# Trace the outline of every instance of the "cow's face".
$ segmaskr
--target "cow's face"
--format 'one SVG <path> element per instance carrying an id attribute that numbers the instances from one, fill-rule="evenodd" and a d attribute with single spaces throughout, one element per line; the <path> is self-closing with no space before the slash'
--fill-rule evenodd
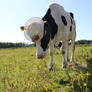
<path id="1" fill-rule="evenodd" d="M 27 34 L 26 35 L 30 38 L 31 38 L 32 41 L 36 43 L 36 55 L 38 59 L 41 59 L 45 57 L 46 55 L 46 49 L 48 45 L 49 44 L 45 44 L 48 42 L 48 35 L 44 35 L 46 36 L 42 35 L 44 34 L 44 22 L 42 23 L 43 22 L 39 23 L 33 23 L 28 26 L 24 26 L 20 27 L 22 31 L 23 30 L 26 30 L 23 32 Z"/>
<path id="2" fill-rule="evenodd" d="M 26 37 L 28 39 L 30 38 L 30 39 L 34 42 L 36 42 L 42 38 L 43 36 L 43 25 L 44 24 L 35 22 L 31 24 L 29 26 L 25 26 L 24 27 L 22 26 L 21 28 L 20 26 L 21 30 L 25 30 L 24 33 L 24 35 L 28 36 Z M 29 37 L 29 38 L 28 38 L 27 37 Z"/>
<path id="3" fill-rule="evenodd" d="M 41 41 L 37 41 L 36 44 L 36 55 L 38 59 L 43 59 L 46 55 L 46 50 L 43 50 L 42 46 L 41 45 Z"/>

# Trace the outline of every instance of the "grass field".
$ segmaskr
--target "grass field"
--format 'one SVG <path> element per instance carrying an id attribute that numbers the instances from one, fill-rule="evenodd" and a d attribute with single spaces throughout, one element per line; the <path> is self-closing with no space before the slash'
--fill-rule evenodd
<path id="1" fill-rule="evenodd" d="M 92 45 L 82 45 L 78 46 L 77 44 L 75 51 L 75 62 L 71 64 L 68 60 L 68 63 L 67 68 L 62 69 L 62 58 L 59 50 L 57 48 L 54 55 L 53 69 L 54 70 L 50 72 L 48 69 L 49 61 L 49 54 L 47 55 L 45 59 L 41 60 L 38 60 L 35 55 L 36 53 L 36 49 L 33 47 L 20 48 L 12 49 L 0 49 L 0 92 L 92 92 Z M 47 53 L 49 53 L 49 51 L 48 49 Z M 72 51 L 68 52 L 71 53 L 71 52 Z"/>

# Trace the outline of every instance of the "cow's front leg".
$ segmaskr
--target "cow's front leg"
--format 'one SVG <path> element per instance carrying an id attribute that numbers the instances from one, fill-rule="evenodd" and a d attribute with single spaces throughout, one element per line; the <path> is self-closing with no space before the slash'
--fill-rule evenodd
<path id="1" fill-rule="evenodd" d="M 54 48 L 54 44 L 50 44 L 49 49 L 50 47 L 50 59 L 49 70 L 51 71 L 53 67 L 53 58 Z"/>
<path id="2" fill-rule="evenodd" d="M 50 61 L 49 70 L 51 71 L 53 67 L 53 52 L 50 52 Z"/>
<path id="3" fill-rule="evenodd" d="M 69 45 L 67 41 L 67 47 L 66 56 L 68 62 L 69 60 Z"/>
<path id="4" fill-rule="evenodd" d="M 66 48 L 67 44 L 66 43 L 62 43 L 61 54 L 62 52 L 62 67 L 65 68 L 66 68 L 67 62 L 66 57 L 65 59 L 65 54 L 67 49 Z"/>

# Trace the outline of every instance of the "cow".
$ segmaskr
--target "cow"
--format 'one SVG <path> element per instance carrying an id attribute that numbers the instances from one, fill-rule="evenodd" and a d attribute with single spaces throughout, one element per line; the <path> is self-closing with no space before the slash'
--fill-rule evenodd
<path id="1" fill-rule="evenodd" d="M 54 48 L 55 50 L 54 46 L 58 46 L 59 42 L 62 41 L 62 48 L 60 50 L 62 54 L 62 67 L 65 68 L 67 66 L 68 56 L 69 49 L 68 42 L 71 41 L 71 52 L 72 50 L 71 60 L 69 61 L 73 62 L 74 60 L 75 41 L 76 35 L 76 24 L 74 18 L 74 14 L 72 12 L 68 12 L 64 10 L 64 8 L 60 5 L 56 3 L 51 3 L 51 5 L 50 3 L 47 11 L 45 15 L 43 16 L 45 17 L 39 18 L 38 18 L 37 22 L 34 17 L 33 21 L 34 19 L 34 21 L 29 23 L 28 25 L 21 26 L 20 29 L 26 32 L 26 33 L 29 37 L 30 39 L 31 37 L 32 41 L 36 43 L 36 55 L 38 59 L 43 59 L 46 55 L 46 51 L 49 46 L 50 52 L 50 59 L 49 70 L 52 70 L 53 66 L 53 60 Z"/>

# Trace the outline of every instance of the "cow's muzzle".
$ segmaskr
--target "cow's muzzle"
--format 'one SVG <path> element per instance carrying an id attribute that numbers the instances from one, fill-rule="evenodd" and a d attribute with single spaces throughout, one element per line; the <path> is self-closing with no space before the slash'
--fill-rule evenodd
<path id="1" fill-rule="evenodd" d="M 32 41 L 35 42 L 39 39 L 39 36 L 38 35 L 34 35 L 36 36 L 32 37 Z"/>
<path id="2" fill-rule="evenodd" d="M 41 55 L 37 55 L 38 60 L 39 59 L 43 59 L 46 55 L 47 54 L 39 54 Z"/>

